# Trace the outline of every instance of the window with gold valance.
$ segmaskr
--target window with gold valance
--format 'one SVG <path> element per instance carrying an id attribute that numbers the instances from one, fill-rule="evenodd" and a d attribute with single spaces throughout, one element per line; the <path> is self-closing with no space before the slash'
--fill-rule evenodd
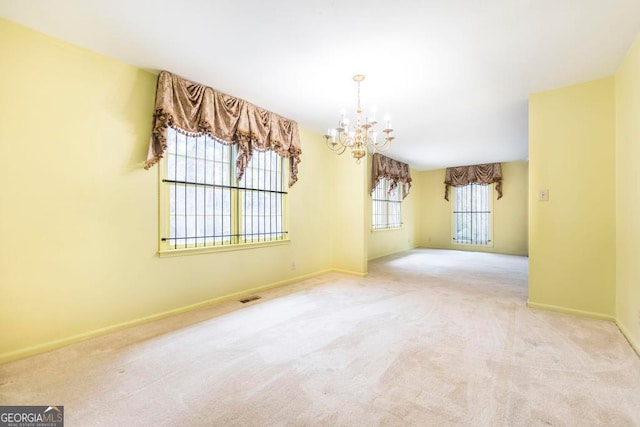
<path id="1" fill-rule="evenodd" d="M 399 185 L 401 185 L 402 195 L 403 200 L 409 193 L 412 181 L 410 171 L 409 165 L 377 153 L 372 156 L 372 162 L 371 193 L 373 193 L 381 180 L 385 179 L 389 181 L 389 186 L 388 191 L 392 191 Z"/>
<path id="2" fill-rule="evenodd" d="M 452 209 L 452 243 L 460 245 L 472 245 L 489 246 L 493 244 L 493 205 L 492 200 L 493 190 L 489 185 L 495 182 L 495 189 L 498 194 L 498 199 L 502 198 L 502 172 L 500 163 L 492 163 L 459 167 L 447 168 L 445 175 L 445 199 L 449 202 L 449 187 L 454 186 Z"/>
<path id="3" fill-rule="evenodd" d="M 238 179 L 241 179 L 255 149 L 261 152 L 272 150 L 280 156 L 289 159 L 289 186 L 294 184 L 298 177 L 298 165 L 301 160 L 301 148 L 297 123 L 238 98 L 230 96 L 203 85 L 189 81 L 163 70 L 158 78 L 151 142 L 145 168 L 150 168 L 162 158 L 167 148 L 167 128 L 171 127 L 190 136 L 208 135 L 225 144 L 237 145 L 236 165 L 238 172 Z"/>
<path id="4" fill-rule="evenodd" d="M 445 175 L 445 200 L 449 201 L 449 186 L 465 186 L 471 184 L 477 184 L 486 185 L 496 183 L 495 187 L 499 200 L 502 196 L 502 172 L 500 163 L 492 163 L 490 164 L 484 164 L 447 168 Z"/>
<path id="5" fill-rule="evenodd" d="M 234 248 L 285 243 L 289 240 L 287 217 L 287 176 L 291 187 L 297 180 L 301 151 L 297 123 L 242 100 L 162 71 L 158 78 L 152 133 L 145 169 L 161 162 L 160 184 L 159 250 L 160 256 L 215 251 Z"/>
<path id="6" fill-rule="evenodd" d="M 408 195 L 411 184 L 411 179 L 409 165 L 376 153 L 372 158 L 372 172 L 371 183 L 372 205 L 372 230 L 385 230 L 399 228 L 402 226 L 402 215 L 401 208 L 402 200 Z"/>

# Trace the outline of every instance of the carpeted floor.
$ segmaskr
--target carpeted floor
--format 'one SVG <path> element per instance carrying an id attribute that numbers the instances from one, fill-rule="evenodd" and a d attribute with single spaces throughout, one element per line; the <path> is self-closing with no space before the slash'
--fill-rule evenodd
<path id="1" fill-rule="evenodd" d="M 371 262 L 367 279 L 331 274 L 261 294 L 262 299 L 245 305 L 232 301 L 80 343 L 46 354 L 0 366 L 0 404 L 39 405 L 64 404 L 66 426 L 232 426 L 269 426 L 274 425 L 341 426 L 411 425 L 422 426 L 640 426 L 640 360 L 613 323 L 526 308 L 527 259 L 522 257 L 464 252 L 417 249 Z"/>

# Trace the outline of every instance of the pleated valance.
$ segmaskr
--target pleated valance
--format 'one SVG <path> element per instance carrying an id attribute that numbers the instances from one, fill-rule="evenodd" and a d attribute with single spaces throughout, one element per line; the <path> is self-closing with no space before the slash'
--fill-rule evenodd
<path id="1" fill-rule="evenodd" d="M 147 161 L 144 166 L 146 170 L 158 162 L 166 150 L 166 129 L 170 127 L 192 136 L 208 135 L 226 144 L 238 144 L 238 156 L 236 160 L 236 166 L 238 170 L 238 181 L 242 176 L 251 158 L 253 150 L 264 151 L 273 150 L 279 155 L 290 159 L 290 172 L 289 187 L 296 183 L 301 150 L 297 123 L 238 98 L 233 97 L 217 91 L 209 87 L 193 83 L 163 70 L 158 77 L 152 134 Z"/>
<path id="2" fill-rule="evenodd" d="M 448 168 L 447 167 L 445 177 L 445 199 L 449 201 L 449 186 L 462 186 L 470 184 L 480 184 L 487 185 L 492 183 L 496 183 L 495 187 L 498 194 L 498 199 L 502 198 L 502 175 L 500 163 L 493 163 L 489 164 L 485 164 Z"/>
<path id="3" fill-rule="evenodd" d="M 388 179 L 391 183 L 389 187 L 389 192 L 396 188 L 398 184 L 402 184 L 402 198 L 404 199 L 409 193 L 412 179 L 411 178 L 409 165 L 377 153 L 372 156 L 372 167 L 371 190 L 372 194 L 380 180 L 384 178 Z"/>

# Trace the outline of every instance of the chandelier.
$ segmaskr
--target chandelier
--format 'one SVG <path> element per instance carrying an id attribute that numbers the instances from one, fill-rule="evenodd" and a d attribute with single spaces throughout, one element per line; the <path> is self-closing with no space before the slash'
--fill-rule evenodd
<path id="1" fill-rule="evenodd" d="M 345 113 L 342 109 L 337 128 L 329 128 L 324 137 L 329 148 L 330 149 L 340 155 L 345 152 L 348 147 L 351 151 L 352 156 L 356 159 L 356 163 L 360 164 L 360 159 L 364 157 L 369 149 L 372 153 L 385 151 L 390 147 L 390 143 L 394 138 L 391 134 L 393 131 L 389 115 L 385 116 L 385 128 L 381 131 L 386 135 L 378 142 L 378 135 L 375 127 L 377 123 L 375 117 L 375 110 L 372 110 L 372 116 L 362 119 L 362 110 L 360 100 L 360 83 L 365 79 L 364 75 L 359 74 L 352 77 L 357 85 L 357 96 L 356 119 L 354 128 L 349 126 L 349 119 L 345 117 Z"/>

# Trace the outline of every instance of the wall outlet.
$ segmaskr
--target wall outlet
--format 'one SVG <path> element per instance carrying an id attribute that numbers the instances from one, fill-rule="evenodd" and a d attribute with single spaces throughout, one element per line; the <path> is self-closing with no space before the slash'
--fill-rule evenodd
<path id="1" fill-rule="evenodd" d="M 296 268 L 296 263 L 297 262 L 293 261 L 291 263 L 291 270 L 295 270 Z"/>
<path id="2" fill-rule="evenodd" d="M 542 189 L 538 191 L 538 193 L 537 197 L 538 201 L 548 201 L 549 199 L 549 190 L 547 189 Z"/>

